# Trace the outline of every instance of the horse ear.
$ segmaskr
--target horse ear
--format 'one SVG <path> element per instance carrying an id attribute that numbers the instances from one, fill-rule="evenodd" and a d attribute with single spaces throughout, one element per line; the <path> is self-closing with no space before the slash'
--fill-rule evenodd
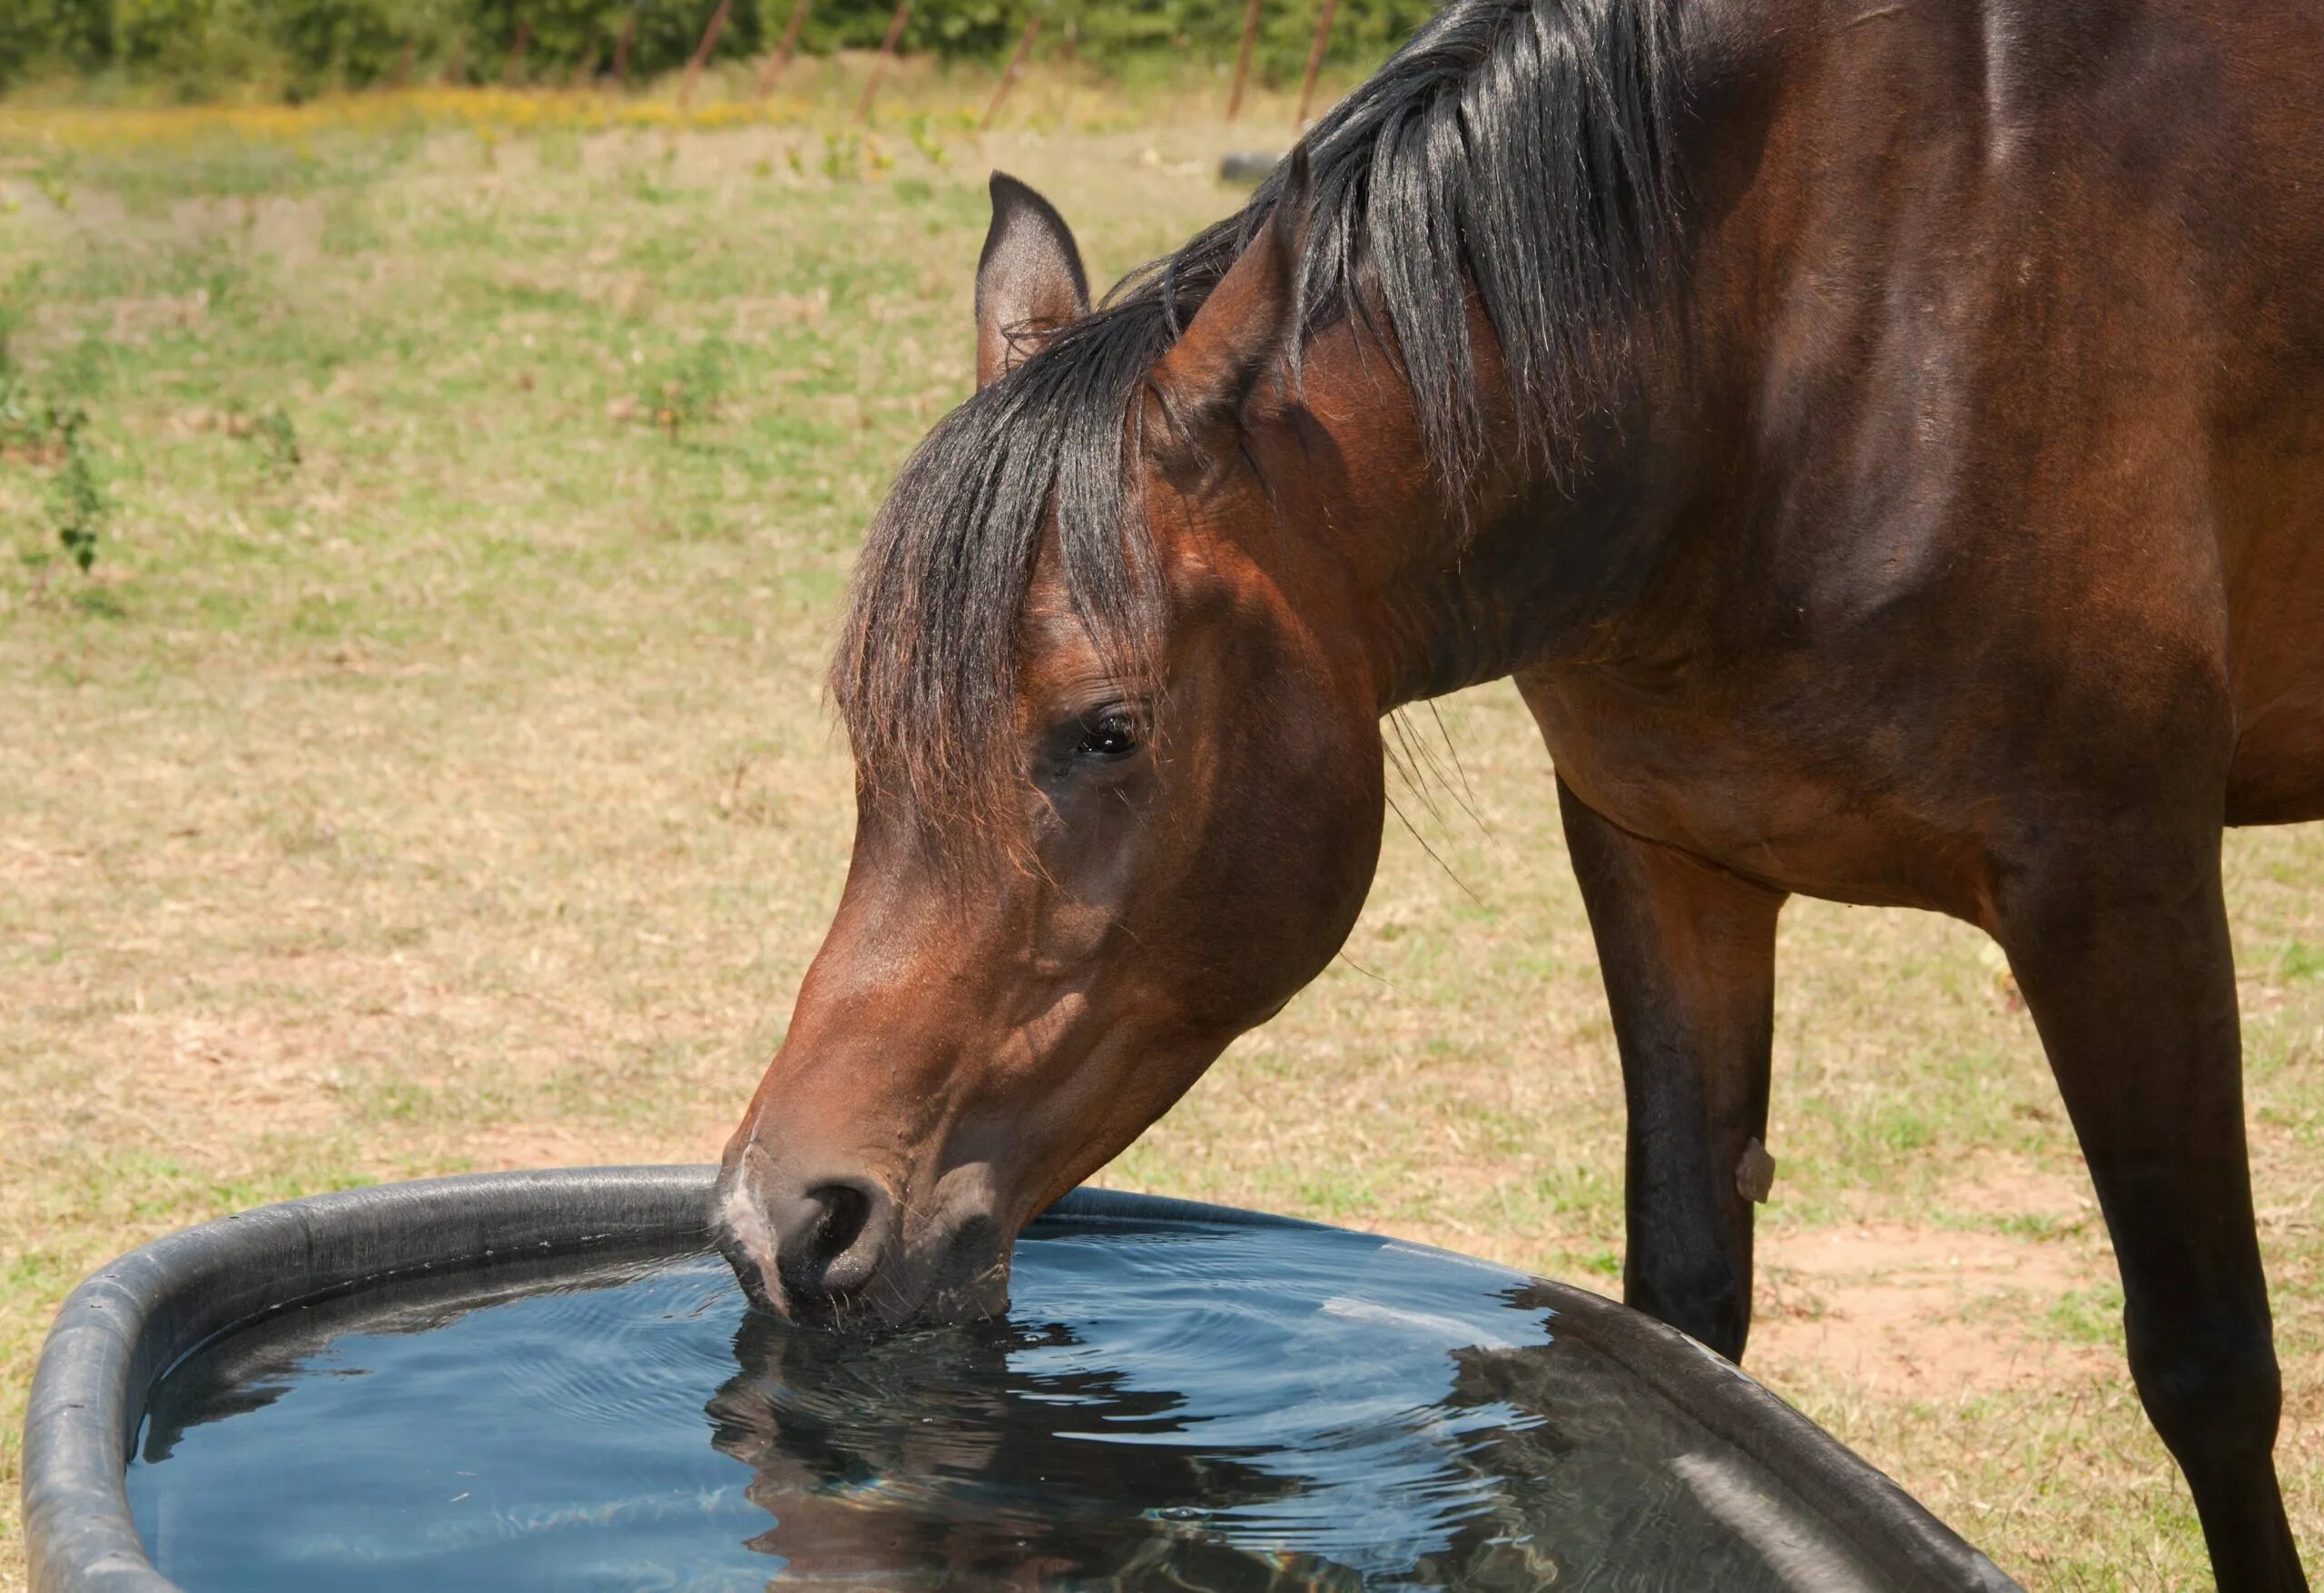
<path id="1" fill-rule="evenodd" d="M 1305 145 L 1295 149 L 1269 218 L 1206 299 L 1182 336 L 1154 368 L 1153 385 L 1180 437 L 1193 438 L 1208 421 L 1235 422 L 1250 395 L 1298 336 L 1300 272 L 1314 203 L 1314 186 Z"/>
<path id="2" fill-rule="evenodd" d="M 1073 235 L 1055 208 L 1030 187 L 996 170 L 990 180 L 992 218 L 980 259 L 975 290 L 978 387 L 984 388 L 1027 358 L 1057 329 L 1089 312 L 1089 297 L 1084 268 Z"/>

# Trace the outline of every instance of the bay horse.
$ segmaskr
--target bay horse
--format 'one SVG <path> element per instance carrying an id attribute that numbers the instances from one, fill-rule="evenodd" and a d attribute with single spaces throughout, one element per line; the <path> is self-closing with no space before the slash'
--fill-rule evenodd
<path id="1" fill-rule="evenodd" d="M 2079 1136 L 2122 1270 L 2129 1362 L 2145 1408 L 2189 1481 L 2223 1588 L 2304 1587 L 2271 1457 L 2281 1395 L 2246 1163 L 2237 996 L 2221 877 L 2221 827 L 2324 817 L 2324 11 L 2288 0 L 1452 0 L 1233 215 L 1092 304 L 1073 236 L 1045 200 L 1002 175 L 976 278 L 977 389 L 912 454 L 867 536 L 832 680 L 856 764 L 857 830 L 843 895 L 781 1047 L 725 1154 L 714 1216 L 757 1300 L 808 1322 L 887 1324 L 1001 1310 L 1013 1236 L 1168 1109 L 1232 1039 L 1277 1012 L 1341 946 L 1367 892 L 1383 832 L 1384 713 L 1474 683 L 1512 676 L 1539 724 L 1610 999 L 1628 1102 L 1626 1299 L 1732 1358 L 1743 1354 L 1752 1296 L 1753 1200 L 1768 1117 L 1777 914 L 1790 893 L 1954 914 L 2005 950 Z"/>

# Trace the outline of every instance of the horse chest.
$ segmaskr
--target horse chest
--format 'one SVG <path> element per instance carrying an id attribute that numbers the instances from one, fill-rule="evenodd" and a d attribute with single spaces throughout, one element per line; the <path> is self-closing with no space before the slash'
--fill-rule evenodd
<path id="1" fill-rule="evenodd" d="M 1976 919 L 1985 900 L 1984 856 L 1974 837 L 1941 816 L 1958 812 L 1932 778 L 1921 736 L 1886 722 L 1871 696 L 1852 697 L 1846 682 L 1836 682 L 1807 698 L 1777 683 L 1729 682 L 1715 704 L 1694 706 L 1624 689 L 1582 671 L 1549 666 L 1515 677 L 1562 780 L 1589 807 L 1631 833 L 1680 849 L 1779 890 L 1849 902 L 1917 907 Z"/>

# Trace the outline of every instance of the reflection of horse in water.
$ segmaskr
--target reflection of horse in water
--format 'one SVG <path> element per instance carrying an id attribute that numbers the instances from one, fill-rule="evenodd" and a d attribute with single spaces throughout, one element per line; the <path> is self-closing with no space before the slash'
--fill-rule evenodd
<path id="1" fill-rule="evenodd" d="M 1184 1394 L 1129 1386 L 1119 1372 L 1026 1368 L 1024 1353 L 1073 1343 L 1062 1326 L 1034 1332 L 997 1321 L 863 1341 L 799 1329 L 752 1312 L 735 1335 L 736 1372 L 707 1405 L 717 1449 L 754 1470 L 747 1495 L 777 1519 L 748 1547 L 784 1560 L 784 1581 L 886 1588 L 1359 1588 L 1383 1564 L 1335 1548 L 1391 1512 L 1414 1548 L 1392 1574 L 1399 1586 L 1532 1590 L 1577 1571 L 1627 1588 L 1718 1587 L 1727 1593 L 1787 1588 L 1792 1563 L 1767 1557 L 1768 1538 L 1704 1492 L 1730 1476 L 1755 1497 L 1780 1491 L 1758 1469 L 1580 1341 L 1449 1352 L 1439 1410 L 1405 1410 L 1403 1457 L 1426 1466 L 1427 1483 L 1384 1480 L 1374 1450 L 1320 1442 L 1268 1451 L 1203 1440 L 1204 1420 Z M 1777 1518 L 1771 1530 L 1822 1553 L 1813 1519 Z"/>
<path id="2" fill-rule="evenodd" d="M 1119 1587 L 1355 1587 L 1358 1578 L 1307 1556 L 1249 1556 L 1195 1529 L 1190 1521 L 1211 1511 L 1295 1495 L 1299 1480 L 1256 1469 L 1234 1453 L 1133 1441 L 1180 1431 L 1180 1395 L 1128 1388 L 1118 1372 L 1028 1375 L 1011 1369 L 1010 1353 L 1045 1342 L 1044 1336 L 999 1321 L 852 1343 L 751 1313 L 736 1333 L 737 1372 L 708 1404 L 718 1449 L 755 1470 L 748 1496 L 777 1519 L 750 1547 L 785 1559 L 788 1578 L 883 1587 L 1033 1587 L 1100 1577 Z"/>

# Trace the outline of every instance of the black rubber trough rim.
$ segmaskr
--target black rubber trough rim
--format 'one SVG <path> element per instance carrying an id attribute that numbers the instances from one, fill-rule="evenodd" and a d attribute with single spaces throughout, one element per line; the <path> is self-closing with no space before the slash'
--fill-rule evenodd
<path id="1" fill-rule="evenodd" d="M 153 1568 L 133 1522 L 124 1485 L 127 1460 L 153 1383 L 182 1357 L 219 1334 L 285 1306 L 318 1301 L 389 1278 L 554 1254 L 654 1247 L 675 1251 L 707 1244 L 705 1217 L 714 1168 L 686 1165 L 485 1174 L 376 1186 L 267 1206 L 175 1234 L 131 1253 L 90 1276 L 67 1299 L 49 1335 L 32 1385 L 23 1451 L 24 1512 L 33 1593 L 174 1593 L 175 1587 Z M 1585 1291 L 1542 1281 L 1559 1331 L 1579 1336 L 1787 1483 L 1897 1589 L 2006 1589 L 2017 1586 L 1882 1474 L 1724 1360 L 1672 1329 Z M 1056 1214 L 1085 1221 L 1177 1221 L 1310 1226 L 1285 1217 L 1122 1192 L 1079 1189 L 1059 1204 Z"/>

